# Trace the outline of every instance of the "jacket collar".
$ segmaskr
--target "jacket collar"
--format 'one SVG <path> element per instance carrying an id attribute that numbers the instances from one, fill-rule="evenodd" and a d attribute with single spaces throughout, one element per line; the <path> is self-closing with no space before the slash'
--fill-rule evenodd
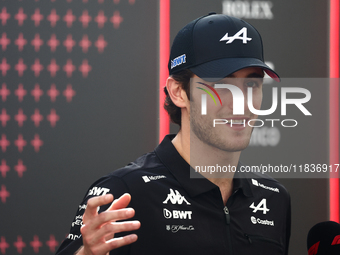
<path id="1" fill-rule="evenodd" d="M 160 144 L 156 147 L 155 152 L 160 160 L 173 175 L 176 179 L 181 185 L 188 193 L 192 197 L 199 195 L 219 187 L 205 178 L 193 178 L 194 169 L 192 169 L 188 163 L 183 159 L 174 146 L 171 141 L 176 135 L 167 135 Z M 252 190 L 250 185 L 250 179 L 247 179 L 245 175 L 242 173 L 237 172 L 234 176 L 233 183 L 233 191 L 241 190 L 245 196 L 249 197 L 253 196 Z M 239 162 L 237 169 L 238 171 L 241 165 Z M 190 171 L 193 174 L 190 177 Z"/>

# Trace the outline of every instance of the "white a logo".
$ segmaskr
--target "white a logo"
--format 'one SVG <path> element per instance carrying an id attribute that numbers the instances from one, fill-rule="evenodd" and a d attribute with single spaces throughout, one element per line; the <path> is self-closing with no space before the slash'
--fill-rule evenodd
<path id="1" fill-rule="evenodd" d="M 242 29 L 238 31 L 235 35 L 230 37 L 228 36 L 228 32 L 219 40 L 222 41 L 227 41 L 226 44 L 230 44 L 231 43 L 235 40 L 238 39 L 238 40 L 242 40 L 243 44 L 247 44 L 247 42 L 252 40 L 252 38 L 248 38 L 247 35 L 247 29 L 248 28 L 244 27 Z"/>
<path id="2" fill-rule="evenodd" d="M 253 213 L 255 213 L 259 210 L 263 212 L 263 214 L 266 214 L 270 209 L 267 208 L 266 204 L 266 200 L 265 198 L 261 200 L 259 204 L 255 207 L 254 202 L 248 207 L 252 209 L 253 209 Z"/>
<path id="3" fill-rule="evenodd" d="M 170 189 L 170 192 L 167 197 L 165 201 L 163 201 L 163 204 L 168 204 L 166 203 L 170 200 L 171 203 L 174 204 L 182 204 L 184 201 L 187 205 L 191 205 L 190 204 L 186 199 L 185 197 L 180 194 L 177 190 L 173 191 L 174 190 Z"/>

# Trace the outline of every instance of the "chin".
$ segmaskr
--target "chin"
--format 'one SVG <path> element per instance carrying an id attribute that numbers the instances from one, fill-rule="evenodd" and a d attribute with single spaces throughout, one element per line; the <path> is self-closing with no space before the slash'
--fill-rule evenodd
<path id="1" fill-rule="evenodd" d="M 249 137 L 244 137 L 243 139 L 237 138 L 239 139 L 231 138 L 231 140 L 229 136 L 229 138 L 221 139 L 221 137 L 220 137 L 198 136 L 199 140 L 203 143 L 208 145 L 214 149 L 227 152 L 236 152 L 244 150 L 248 146 L 250 141 Z"/>
<path id="2" fill-rule="evenodd" d="M 219 149 L 223 151 L 230 152 L 236 152 L 241 151 L 245 149 L 246 149 L 249 144 L 249 139 L 248 141 L 237 143 L 233 143 L 227 142 L 218 146 Z"/>

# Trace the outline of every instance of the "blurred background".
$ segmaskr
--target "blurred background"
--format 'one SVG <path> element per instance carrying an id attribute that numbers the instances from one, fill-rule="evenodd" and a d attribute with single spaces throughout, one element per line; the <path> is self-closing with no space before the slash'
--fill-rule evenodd
<path id="1" fill-rule="evenodd" d="M 87 189 L 97 178 L 125 165 L 139 156 L 154 149 L 166 130 L 159 122 L 159 88 L 164 86 L 164 61 L 160 66 L 160 57 L 165 54 L 161 34 L 168 34 L 170 43 L 179 30 L 190 21 L 212 11 L 242 18 L 256 27 L 262 36 L 266 61 L 284 78 L 326 78 L 330 76 L 329 52 L 330 34 L 330 1 L 308 0 L 294 1 L 174 0 L 1 0 L 0 5 L 0 208 L 0 254 L 53 254 L 67 234 L 77 209 Z M 330 138 L 329 87 L 324 81 L 312 96 L 309 106 L 318 117 L 313 126 L 288 130 L 279 126 L 259 128 L 253 135 L 250 146 L 242 154 L 242 161 L 250 166 L 265 163 L 330 164 Z M 286 186 L 292 196 L 292 230 L 290 254 L 307 254 L 306 237 L 309 229 L 315 224 L 330 218 L 330 209 L 339 204 L 339 194 L 335 194 L 337 201 L 330 203 L 330 190 L 333 191 L 328 178 L 293 178 L 278 179 Z M 160 7 L 165 2 L 170 4 L 170 31 L 161 23 L 164 13 Z M 176 133 L 179 129 L 171 123 L 169 132 Z M 339 222 L 339 215 L 332 215 L 331 219 Z M 339 138 L 338 128 L 335 137 Z"/>

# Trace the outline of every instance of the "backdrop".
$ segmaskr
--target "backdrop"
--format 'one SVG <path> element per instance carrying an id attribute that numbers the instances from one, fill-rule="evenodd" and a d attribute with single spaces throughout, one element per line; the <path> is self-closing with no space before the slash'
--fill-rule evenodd
<path id="1" fill-rule="evenodd" d="M 126 164 L 145 152 L 151 151 L 158 143 L 158 62 L 159 0 L 2 0 L 0 4 L 0 213 L 0 254 L 53 254 L 67 234 L 78 205 L 90 184 L 98 178 Z M 318 0 L 278 1 L 171 0 L 170 35 L 171 42 L 178 30 L 191 20 L 213 11 L 243 18 L 255 26 L 263 37 L 266 61 L 284 78 L 324 78 L 328 76 L 328 2 Z M 242 161 L 247 164 L 259 164 L 265 160 L 277 165 L 284 158 L 298 160 L 304 163 L 328 163 L 328 86 L 317 90 L 319 100 L 311 102 L 311 107 L 323 117 L 308 133 L 305 129 L 287 132 L 281 128 L 260 130 L 254 133 L 250 146 L 242 155 Z M 290 254 L 306 254 L 306 238 L 308 230 L 316 223 L 328 219 L 328 179 L 285 178 L 280 180 L 290 192 L 292 197 L 292 233 Z M 177 132 L 178 128 L 171 124 L 170 132 Z"/>

